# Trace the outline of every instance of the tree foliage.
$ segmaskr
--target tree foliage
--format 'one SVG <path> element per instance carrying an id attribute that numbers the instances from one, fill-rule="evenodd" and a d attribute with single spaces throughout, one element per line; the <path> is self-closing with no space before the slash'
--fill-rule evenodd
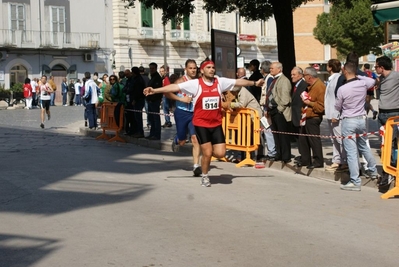
<path id="1" fill-rule="evenodd" d="M 329 13 L 323 13 L 317 16 L 317 25 L 313 31 L 314 37 L 323 44 L 327 44 L 337 49 L 339 56 L 344 58 L 350 51 L 355 51 L 360 55 L 366 55 L 373 51 L 377 53 L 382 51 L 378 47 L 383 41 L 383 26 L 374 27 L 373 23 L 373 19 L 370 7 L 372 3 L 370 0 L 352 0 L 350 1 L 335 1 Z"/>
<path id="2" fill-rule="evenodd" d="M 195 7 L 193 4 L 193 0 L 136 0 L 144 4 L 147 8 L 151 7 L 155 9 L 159 9 L 162 10 L 162 22 L 165 26 L 169 20 L 175 19 L 177 23 L 181 22 L 184 16 L 188 16 L 195 11 Z M 121 0 L 126 3 L 126 8 L 133 7 L 135 6 L 135 0 Z"/>
<path id="3" fill-rule="evenodd" d="M 330 13 L 324 13 L 318 16 L 317 26 L 314 30 L 314 36 L 323 44 L 329 44 L 333 47 L 337 48 L 339 54 L 345 55 L 350 51 L 355 50 L 359 54 L 367 54 L 371 51 L 375 51 L 380 43 L 383 39 L 383 32 L 382 27 L 374 28 L 370 7 L 375 1 L 365 0 L 331 0 L 332 6 Z M 204 0 L 204 10 L 217 13 L 228 12 L 237 12 L 248 22 L 262 20 L 266 21 L 273 16 L 276 20 L 278 47 L 278 55 L 279 61 L 283 63 L 285 75 L 288 75 L 292 67 L 295 66 L 295 57 L 293 23 L 293 16 L 292 12 L 301 5 L 314 0 L 261 0 L 257 1 L 249 0 Z M 142 3 L 147 7 L 151 7 L 162 10 L 162 22 L 164 25 L 170 20 L 174 19 L 177 23 L 181 22 L 182 18 L 189 15 L 195 11 L 194 0 L 120 0 L 126 3 L 126 7 L 133 7 L 137 1 Z"/>
<path id="4" fill-rule="evenodd" d="M 294 43 L 293 20 L 293 10 L 303 4 L 314 0 L 260 0 L 256 1 L 250 0 L 204 0 L 204 10 L 217 13 L 228 12 L 237 12 L 247 21 L 269 20 L 273 15 L 276 21 L 278 48 L 278 55 L 279 61 L 284 65 L 284 73 L 289 77 L 291 69 L 296 65 Z M 180 20 L 184 16 L 194 12 L 195 7 L 192 0 L 137 0 L 149 7 L 151 6 L 156 9 L 160 9 L 163 11 L 162 20 L 165 25 L 168 20 L 175 19 Z M 134 6 L 135 0 L 122 0 L 129 6 Z"/>

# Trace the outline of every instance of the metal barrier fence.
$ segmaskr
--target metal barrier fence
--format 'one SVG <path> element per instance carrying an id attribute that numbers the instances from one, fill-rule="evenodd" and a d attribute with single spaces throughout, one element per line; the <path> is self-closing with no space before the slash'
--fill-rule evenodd
<path id="1" fill-rule="evenodd" d="M 255 161 L 251 157 L 250 153 L 258 149 L 260 142 L 260 118 L 258 113 L 256 110 L 247 108 L 242 108 L 231 111 L 225 111 L 223 115 L 222 126 L 225 135 L 226 149 L 241 151 L 245 152 L 245 158 L 240 163 L 236 164 L 236 167 L 241 167 L 247 165 L 255 166 Z"/>
<path id="2" fill-rule="evenodd" d="M 399 138 L 398 132 L 399 134 L 399 115 L 388 119 L 385 126 L 384 141 L 383 145 L 381 148 L 381 160 L 383 167 L 384 171 L 392 176 L 399 177 L 399 159 L 397 155 L 397 151 Z M 395 187 L 390 190 L 381 196 L 382 199 L 386 199 L 399 196 L 399 185 L 396 179 L 395 183 Z M 392 144 L 396 141 L 396 145 Z"/>

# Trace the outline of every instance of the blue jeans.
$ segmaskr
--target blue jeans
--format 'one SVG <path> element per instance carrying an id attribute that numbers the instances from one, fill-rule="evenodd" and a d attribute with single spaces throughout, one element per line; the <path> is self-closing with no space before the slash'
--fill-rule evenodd
<path id="1" fill-rule="evenodd" d="M 331 138 L 332 140 L 333 148 L 333 152 L 332 163 L 341 164 L 347 164 L 347 157 L 346 152 L 343 146 L 342 139 L 340 138 Z M 330 135 L 333 136 L 339 137 L 342 135 L 341 133 L 341 129 L 342 119 L 337 122 L 332 122 L 332 120 L 328 119 L 327 121 L 329 129 Z"/>
<path id="2" fill-rule="evenodd" d="M 66 105 L 67 101 L 67 92 L 63 93 L 62 92 L 62 97 L 63 105 Z"/>
<path id="3" fill-rule="evenodd" d="M 50 106 L 54 106 L 55 105 L 54 101 L 55 101 L 56 92 L 54 90 L 54 92 L 50 94 Z"/>
<path id="4" fill-rule="evenodd" d="M 170 106 L 170 100 L 166 97 L 164 95 L 162 100 L 163 102 L 163 113 L 165 114 L 164 118 L 165 116 L 165 123 L 169 124 L 171 123 L 170 116 L 166 116 L 170 114 L 169 110 Z"/>
<path id="5" fill-rule="evenodd" d="M 89 124 L 89 128 L 97 127 L 97 114 L 95 104 L 87 104 L 86 106 L 87 116 Z"/>
<path id="6" fill-rule="evenodd" d="M 148 102 L 149 101 L 145 100 L 145 106 L 144 106 L 146 114 L 147 114 L 147 127 L 152 125 L 151 118 L 148 117 Z"/>
<path id="7" fill-rule="evenodd" d="M 75 94 L 75 103 L 77 106 L 81 105 L 81 99 L 80 94 Z"/>
<path id="8" fill-rule="evenodd" d="M 266 131 L 264 134 L 264 138 L 265 136 L 267 151 L 268 149 L 267 155 L 271 157 L 275 157 L 277 153 L 276 150 L 274 138 L 273 133 L 270 131 Z M 270 130 L 270 128 L 266 129 L 269 130 Z"/>
<path id="9" fill-rule="evenodd" d="M 383 113 L 385 112 L 381 113 L 381 111 L 378 115 L 378 120 L 380 124 L 380 126 L 384 126 L 385 125 L 387 120 L 392 117 L 399 116 L 399 112 L 395 112 Z"/>
<path id="10" fill-rule="evenodd" d="M 367 137 L 361 136 L 357 138 L 344 138 L 343 140 L 344 148 L 347 154 L 347 162 L 349 167 L 350 175 L 350 180 L 353 184 L 357 185 L 361 185 L 361 180 L 359 176 L 359 156 L 358 151 L 360 151 L 365 158 L 368 164 L 368 169 L 373 173 L 377 174 L 376 164 L 376 160 L 372 154 L 370 149 L 367 145 L 366 141 Z M 353 136 L 357 134 L 362 134 L 366 133 L 366 116 L 357 116 L 359 117 L 347 118 L 342 119 L 342 136 L 346 137 L 349 136 Z"/>
<path id="11" fill-rule="evenodd" d="M 162 101 L 154 101 L 152 102 L 148 102 L 148 112 L 147 117 L 148 119 L 151 123 L 150 135 L 148 136 L 156 137 L 154 138 L 160 139 L 161 135 L 161 122 L 159 112 L 160 114 L 160 102 Z M 156 114 L 151 114 L 153 113 L 158 113 Z"/>

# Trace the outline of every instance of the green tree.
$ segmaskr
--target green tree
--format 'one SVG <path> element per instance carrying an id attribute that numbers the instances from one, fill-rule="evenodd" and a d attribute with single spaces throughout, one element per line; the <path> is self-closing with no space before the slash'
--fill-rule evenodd
<path id="1" fill-rule="evenodd" d="M 194 0 L 136 0 L 144 4 L 147 8 L 151 7 L 155 9 L 162 9 L 162 22 L 165 26 L 170 19 L 175 19 L 177 24 L 181 22 L 184 16 L 188 16 L 193 13 L 195 8 L 192 2 Z M 126 3 L 126 8 L 135 7 L 135 0 L 121 0 Z"/>
<path id="2" fill-rule="evenodd" d="M 249 0 L 224 0 L 220 1 L 208 0 L 204 0 L 205 6 L 205 10 L 218 13 L 227 12 L 239 12 L 240 16 L 244 17 L 246 21 L 267 20 L 274 15 L 277 31 L 278 56 L 279 60 L 283 65 L 285 75 L 289 78 L 291 69 L 296 65 L 294 42 L 293 19 L 293 10 L 299 6 L 313 0 L 261 0 L 257 1 Z M 139 0 L 147 6 L 151 6 L 163 10 L 163 19 L 164 23 L 173 18 L 181 19 L 183 15 L 188 15 L 194 11 L 194 7 L 191 0 L 171 0 L 167 1 L 159 0 Z M 134 0 L 123 0 L 131 5 L 134 5 Z"/>
<path id="3" fill-rule="evenodd" d="M 208 0 L 204 0 L 204 6 L 205 10 L 218 13 L 227 12 L 239 12 L 242 17 L 247 21 L 267 20 L 274 15 L 276 21 L 278 50 L 278 55 L 279 61 L 283 64 L 285 75 L 289 77 L 291 69 L 296 65 L 294 42 L 293 19 L 293 10 L 299 6 L 313 0 L 261 0 L 257 1 L 249 0 L 224 0 L 220 1 Z M 168 20 L 173 19 L 181 20 L 184 15 L 188 15 L 194 11 L 193 0 L 171 0 L 167 1 L 161 0 L 137 0 L 143 3 L 148 7 L 152 7 L 156 9 L 162 9 L 163 12 L 162 21 L 166 24 Z M 127 6 L 134 6 L 135 0 L 121 0 L 127 3 Z"/>
<path id="4" fill-rule="evenodd" d="M 329 13 L 323 13 L 317 16 L 317 25 L 313 31 L 314 37 L 323 44 L 327 44 L 336 49 L 339 57 L 344 58 L 350 51 L 355 51 L 360 55 L 367 55 L 372 51 L 379 54 L 381 51 L 378 46 L 383 42 L 383 26 L 374 27 L 373 23 L 373 19 L 370 7 L 373 1 L 368 0 L 352 0 L 350 1 L 335 1 Z"/>

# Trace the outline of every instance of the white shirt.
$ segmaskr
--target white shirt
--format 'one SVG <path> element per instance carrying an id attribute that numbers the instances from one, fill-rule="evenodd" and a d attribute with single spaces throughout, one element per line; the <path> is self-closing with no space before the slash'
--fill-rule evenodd
<path id="1" fill-rule="evenodd" d="M 46 83 L 45 85 L 41 84 L 40 86 L 41 98 L 39 99 L 44 100 L 49 100 L 51 99 L 50 94 L 52 94 L 47 91 L 48 89 L 46 88 L 50 88 L 52 87 L 48 84 L 50 83 Z"/>
<path id="2" fill-rule="evenodd" d="M 195 97 L 198 93 L 200 88 L 199 87 L 199 79 L 194 79 L 178 84 L 179 87 L 184 93 L 193 95 Z M 219 86 L 220 89 L 222 93 L 226 91 L 231 90 L 235 87 L 236 79 L 232 79 L 220 77 L 218 78 L 217 78 Z M 204 83 L 209 86 L 213 84 L 213 82 L 206 82 L 204 79 Z"/>
<path id="3" fill-rule="evenodd" d="M 324 104 L 325 106 L 325 115 L 327 119 L 338 119 L 340 114 L 340 112 L 335 109 L 335 88 L 337 84 L 338 78 L 339 78 L 341 74 L 339 73 L 333 73 L 328 79 L 327 87 L 326 87 Z"/>
<path id="4" fill-rule="evenodd" d="M 98 101 L 97 88 L 98 88 L 95 82 L 91 79 L 90 79 L 86 81 L 85 86 L 85 94 L 84 96 L 88 95 L 90 91 L 91 97 L 90 104 L 96 104 Z"/>
<path id="5" fill-rule="evenodd" d="M 32 80 L 31 81 L 32 92 L 35 93 L 36 92 L 36 88 L 38 85 L 38 83 L 36 81 Z"/>
<path id="6" fill-rule="evenodd" d="M 83 85 L 80 83 L 75 83 L 74 86 L 75 90 L 75 94 L 78 95 L 80 95 L 80 87 Z"/>

